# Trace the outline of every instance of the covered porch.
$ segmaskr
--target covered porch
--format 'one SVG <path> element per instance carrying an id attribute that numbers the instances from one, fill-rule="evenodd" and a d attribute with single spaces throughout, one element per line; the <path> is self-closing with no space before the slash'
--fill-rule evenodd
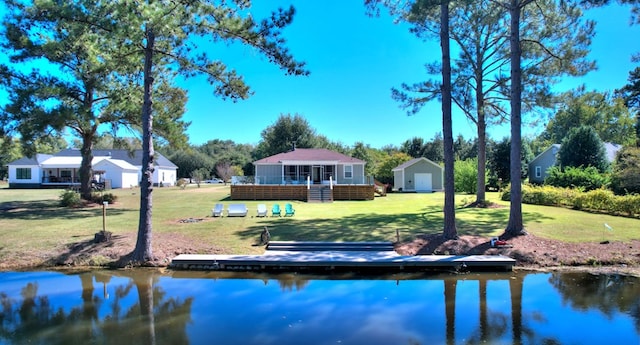
<path id="1" fill-rule="evenodd" d="M 330 202 L 338 200 L 373 200 L 375 196 L 375 187 L 373 184 L 349 185 L 334 185 L 310 184 L 296 185 L 292 184 L 274 185 L 242 184 L 231 185 L 230 196 L 232 200 L 296 200 L 310 202 Z"/>

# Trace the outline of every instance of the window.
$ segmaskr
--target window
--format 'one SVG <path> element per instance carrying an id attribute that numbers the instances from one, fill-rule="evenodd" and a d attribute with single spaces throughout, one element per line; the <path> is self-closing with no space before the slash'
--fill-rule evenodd
<path id="1" fill-rule="evenodd" d="M 344 177 L 345 179 L 349 179 L 353 178 L 353 166 L 351 165 L 345 165 L 344 168 Z"/>
<path id="2" fill-rule="evenodd" d="M 30 180 L 31 178 L 31 168 L 16 168 L 16 178 L 18 179 L 25 180 L 23 179 Z"/>
<path id="3" fill-rule="evenodd" d="M 309 176 L 311 175 L 311 166 L 307 165 L 305 165 L 299 167 L 300 171 L 300 177 L 301 179 L 305 179 Z"/>
<path id="4" fill-rule="evenodd" d="M 70 170 L 61 170 L 60 173 L 60 181 L 58 182 L 63 182 L 68 183 L 72 182 L 72 171 Z"/>
<path id="5" fill-rule="evenodd" d="M 297 174 L 297 166 L 293 165 L 285 165 L 284 169 L 285 177 L 285 181 L 289 182 L 294 181 L 296 181 L 298 179 Z"/>
<path id="6" fill-rule="evenodd" d="M 535 166 L 535 177 L 540 178 L 541 176 L 541 167 L 539 166 Z"/>
<path id="7" fill-rule="evenodd" d="M 325 167 L 324 165 L 323 180 L 330 180 L 331 177 L 333 177 L 334 182 L 336 179 L 334 173 L 334 166 L 328 165 L 326 165 Z"/>

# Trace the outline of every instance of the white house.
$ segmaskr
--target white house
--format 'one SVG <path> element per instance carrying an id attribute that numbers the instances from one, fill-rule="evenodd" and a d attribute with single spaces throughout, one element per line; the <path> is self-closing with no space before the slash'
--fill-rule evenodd
<path id="1" fill-rule="evenodd" d="M 121 188 L 138 186 L 139 182 L 139 173 L 140 169 L 123 160 L 113 159 L 103 159 L 92 165 L 95 176 L 97 171 L 102 172 L 99 175 L 99 182 L 110 180 L 110 184 L 111 188 Z"/>
<path id="2" fill-rule="evenodd" d="M 79 184 L 79 170 L 82 158 L 79 150 L 73 149 L 67 149 L 53 155 L 38 154 L 33 158 L 22 158 L 8 164 L 10 188 L 38 188 L 70 186 Z M 100 182 L 108 181 L 112 188 L 120 188 L 138 186 L 141 179 L 142 161 L 142 150 L 136 150 L 131 152 L 127 150 L 94 150 L 92 164 L 94 179 Z M 171 186 L 175 185 L 177 178 L 177 166 L 156 151 L 155 156 L 155 168 L 152 180 L 154 185 Z"/>

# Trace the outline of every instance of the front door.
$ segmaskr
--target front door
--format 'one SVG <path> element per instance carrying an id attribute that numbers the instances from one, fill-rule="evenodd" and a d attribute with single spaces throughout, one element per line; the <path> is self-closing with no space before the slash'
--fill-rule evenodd
<path id="1" fill-rule="evenodd" d="M 322 177 L 321 170 L 321 166 L 313 166 L 312 169 L 312 180 L 314 184 L 319 183 L 321 183 L 321 175 Z"/>

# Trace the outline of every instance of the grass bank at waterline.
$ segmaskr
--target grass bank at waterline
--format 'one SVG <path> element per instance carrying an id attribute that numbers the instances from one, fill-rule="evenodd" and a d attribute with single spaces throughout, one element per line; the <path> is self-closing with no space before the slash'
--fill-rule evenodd
<path id="1" fill-rule="evenodd" d="M 268 226 L 273 240 L 292 241 L 396 241 L 399 234 L 400 241 L 407 241 L 419 235 L 442 232 L 443 214 L 443 193 L 391 193 L 384 197 L 377 197 L 372 201 L 342 201 L 330 203 L 291 202 L 295 209 L 294 217 L 271 217 L 271 206 L 278 202 L 282 209 L 287 201 L 229 201 L 229 186 L 217 185 L 191 185 L 186 188 L 155 188 L 153 194 L 153 234 L 173 233 L 218 247 L 226 254 L 261 254 L 264 248 L 255 245 L 264 226 Z M 92 239 L 103 227 L 103 205 L 83 208 L 67 208 L 59 206 L 60 190 L 26 190 L 8 189 L 5 183 L 0 190 L 0 262 L 31 252 L 47 253 L 61 247 Z M 640 219 L 604 215 L 547 206 L 523 205 L 523 215 L 526 229 L 537 236 L 571 242 L 626 241 L 640 238 Z M 496 236 L 502 233 L 508 221 L 509 203 L 500 201 L 497 193 L 487 193 L 488 199 L 503 207 L 485 208 L 464 208 L 465 204 L 474 200 L 474 196 L 458 194 L 456 216 L 458 232 L 462 235 Z M 136 233 L 138 225 L 139 189 L 115 189 L 108 192 L 117 196 L 116 204 L 107 206 L 105 224 L 107 230 L 116 235 Z M 232 203 L 245 203 L 249 210 L 247 217 L 211 217 L 211 210 L 217 202 L 226 206 Z M 267 204 L 269 217 L 256 217 L 257 204 Z"/>

